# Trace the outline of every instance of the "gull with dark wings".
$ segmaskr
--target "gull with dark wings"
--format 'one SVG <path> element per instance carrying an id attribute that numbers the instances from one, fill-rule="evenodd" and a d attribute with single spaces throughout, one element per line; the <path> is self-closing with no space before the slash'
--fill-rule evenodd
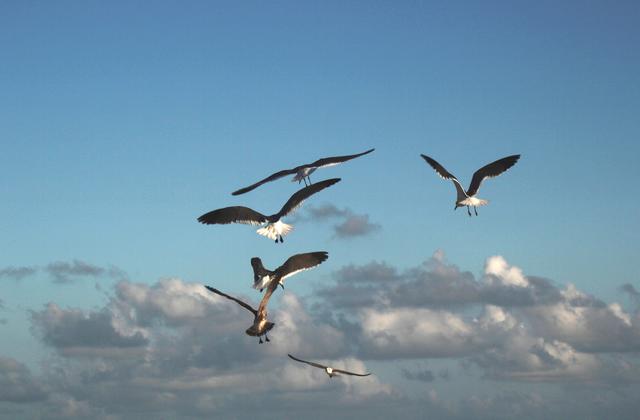
<path id="1" fill-rule="evenodd" d="M 248 304 L 238 299 L 209 286 L 205 286 L 209 291 L 231 300 L 253 313 L 254 317 L 253 324 L 245 331 L 247 335 L 259 337 L 259 344 L 263 342 L 261 336 L 265 336 L 265 341 L 270 342 L 267 334 L 276 324 L 267 320 L 267 305 L 273 293 L 286 277 L 288 277 L 300 271 L 312 268 L 320 264 L 328 259 L 328 252 L 312 252 L 304 254 L 298 254 L 291 257 L 280 267 L 273 271 L 264 269 L 260 271 L 260 275 L 256 274 L 254 287 L 266 290 L 257 310 Z M 254 259 L 252 259 L 252 266 L 254 263 Z"/>
<path id="2" fill-rule="evenodd" d="M 313 163 L 301 165 L 294 168 L 280 171 L 273 174 L 262 180 L 233 192 L 232 195 L 238 195 L 243 194 L 252 190 L 267 182 L 273 181 L 286 176 L 295 174 L 291 182 L 299 181 L 298 182 L 304 181 L 306 186 L 308 181 L 308 185 L 311 185 L 311 180 L 309 175 L 319 168 L 333 166 L 370 153 L 376 149 L 371 149 L 358 154 L 332 157 L 324 158 L 317 160 Z"/>
<path id="3" fill-rule="evenodd" d="M 285 279 L 301 271 L 310 269 L 317 266 L 328 259 L 328 252 L 314 252 L 297 254 L 287 259 L 284 264 L 274 270 L 269 270 L 264 267 L 260 258 L 256 257 L 251 259 L 251 263 L 254 273 L 254 281 L 253 288 L 259 289 L 261 293 L 265 287 L 269 287 L 273 283 L 278 284 L 284 289 L 283 283 Z"/>
<path id="4" fill-rule="evenodd" d="M 263 343 L 261 336 L 264 336 L 266 341 L 270 341 L 267 334 L 275 325 L 274 323 L 267 320 L 267 313 L 266 306 L 275 288 L 269 288 L 262 299 L 257 310 L 248 304 L 236 298 L 226 294 L 210 286 L 205 286 L 209 291 L 231 300 L 237 303 L 254 314 L 254 320 L 252 325 L 245 331 L 248 336 L 258 336 L 260 345 Z"/>
<path id="5" fill-rule="evenodd" d="M 495 161 L 477 170 L 473 176 L 469 188 L 465 191 L 456 177 L 450 173 L 440 164 L 429 156 L 421 154 L 422 158 L 434 169 L 439 176 L 446 180 L 451 180 L 456 188 L 457 194 L 456 204 L 453 210 L 466 205 L 469 217 L 471 216 L 470 205 L 474 208 L 475 215 L 478 216 L 477 207 L 488 204 L 487 200 L 481 199 L 476 197 L 479 188 L 484 179 L 496 177 L 512 167 L 519 159 L 520 155 L 512 155 Z"/>
<path id="6" fill-rule="evenodd" d="M 363 377 L 371 375 L 371 373 L 361 374 L 348 371 L 331 367 L 314 362 L 306 361 L 295 357 L 290 354 L 287 354 L 290 358 L 298 362 L 304 363 L 324 370 L 330 378 L 338 375 L 339 374 L 343 374 Z"/>
<path id="7" fill-rule="evenodd" d="M 301 189 L 292 195 L 280 210 L 280 211 L 272 215 L 267 216 L 250 208 L 241 206 L 227 207 L 211 211 L 197 218 L 200 223 L 207 224 L 222 224 L 237 223 L 257 225 L 265 225 L 256 231 L 258 234 L 262 235 L 278 242 L 283 242 L 283 236 L 287 235 L 294 227 L 284 223 L 280 220 L 302 205 L 305 200 L 314 194 L 340 181 L 340 178 L 334 178 L 319 182 Z"/>

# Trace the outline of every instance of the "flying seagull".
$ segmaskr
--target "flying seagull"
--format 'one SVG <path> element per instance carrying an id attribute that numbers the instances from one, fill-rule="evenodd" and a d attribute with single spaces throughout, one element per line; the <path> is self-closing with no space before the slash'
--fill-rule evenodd
<path id="1" fill-rule="evenodd" d="M 495 161 L 477 170 L 473 176 L 469 187 L 466 192 L 456 177 L 450 173 L 441 165 L 436 161 L 428 156 L 421 154 L 422 158 L 436 171 L 439 176 L 446 180 L 452 180 L 458 194 L 454 210 L 459 207 L 466 206 L 469 216 L 472 216 L 469 207 L 473 206 L 476 217 L 478 215 L 476 206 L 482 206 L 488 204 L 487 200 L 480 199 L 475 196 L 477 193 L 481 184 L 484 179 L 496 177 L 512 167 L 519 159 L 521 155 L 511 155 Z"/>
<path id="2" fill-rule="evenodd" d="M 350 155 L 324 158 L 317 160 L 313 163 L 301 165 L 291 169 L 288 169 L 277 172 L 258 182 L 247 187 L 242 188 L 232 193 L 232 195 L 238 195 L 243 194 L 252 190 L 267 182 L 273 181 L 286 176 L 289 175 L 295 174 L 291 182 L 299 181 L 298 182 L 304 181 L 306 186 L 308 181 L 308 185 L 311 185 L 311 181 L 309 175 L 319 168 L 336 165 L 347 161 L 370 153 L 376 149 L 371 149 L 369 150 L 358 154 Z"/>
<path id="3" fill-rule="evenodd" d="M 237 303 L 254 314 L 254 323 L 245 331 L 248 336 L 258 336 L 260 345 L 263 343 L 261 336 L 264 335 L 266 342 L 270 341 L 267 334 L 275 325 L 274 323 L 267 320 L 267 313 L 266 306 L 275 288 L 269 288 L 262 299 L 257 310 L 252 307 L 248 304 L 238 299 L 224 293 L 210 286 L 204 286 L 210 291 L 233 301 Z"/>
<path id="4" fill-rule="evenodd" d="M 280 285 L 284 289 L 283 283 L 285 279 L 301 271 L 310 269 L 315 267 L 328 259 L 328 252 L 314 252 L 297 254 L 287 259 L 284 264 L 272 271 L 265 268 L 262 263 L 261 259 L 257 257 L 251 258 L 251 263 L 254 273 L 254 281 L 253 288 L 259 289 L 261 293 L 264 288 L 269 286 L 273 282 Z"/>
<path id="5" fill-rule="evenodd" d="M 294 360 L 303 363 L 322 369 L 324 369 L 327 374 L 330 378 L 337 376 L 337 373 L 363 377 L 371 375 L 371 373 L 362 374 L 351 372 L 345 370 L 339 369 L 334 368 L 317 363 L 303 360 L 295 357 L 290 354 L 287 355 Z"/>
<path id="6" fill-rule="evenodd" d="M 293 228 L 293 226 L 283 223 L 281 219 L 295 210 L 308 198 L 312 195 L 340 181 L 340 178 L 333 178 L 302 188 L 291 196 L 278 213 L 267 216 L 247 207 L 239 206 L 222 208 L 207 213 L 197 218 L 200 223 L 207 224 L 222 224 L 237 223 L 257 225 L 266 225 L 257 230 L 258 234 L 265 236 L 273 240 L 283 242 L 283 236 L 287 235 Z"/>

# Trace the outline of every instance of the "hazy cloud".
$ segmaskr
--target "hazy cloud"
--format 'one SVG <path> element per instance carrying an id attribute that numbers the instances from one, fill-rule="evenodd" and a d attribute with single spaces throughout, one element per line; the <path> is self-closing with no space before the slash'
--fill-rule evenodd
<path id="1" fill-rule="evenodd" d="M 117 278 L 117 279 L 126 277 L 123 271 L 115 267 L 104 268 L 79 260 L 74 260 L 70 262 L 61 261 L 50 263 L 44 269 L 53 279 L 57 283 L 69 283 L 83 277 L 96 278 L 102 277 Z"/>
<path id="2" fill-rule="evenodd" d="M 10 266 L 0 269 L 0 279 L 4 278 L 11 279 L 18 281 L 30 276 L 37 272 L 37 267 L 16 267 Z"/>
<path id="3" fill-rule="evenodd" d="M 10 266 L 0 269 L 0 279 L 5 278 L 19 281 L 43 271 L 49 275 L 55 283 L 69 283 L 84 277 L 89 278 L 99 278 L 126 279 L 126 273 L 122 270 L 114 266 L 106 267 L 108 268 L 98 266 L 79 260 L 68 261 L 58 261 L 50 263 L 43 267 L 35 266 L 26 266 L 18 267 Z"/>
<path id="4" fill-rule="evenodd" d="M 345 218 L 345 220 L 334 227 L 336 236 L 340 238 L 347 238 L 351 237 L 364 236 L 380 229 L 381 225 L 369 221 L 369 215 L 361 215 L 353 214 Z"/>
<path id="5" fill-rule="evenodd" d="M 365 214 L 357 214 L 353 212 L 348 208 L 340 209 L 331 204 L 326 204 L 318 207 L 310 206 L 306 208 L 306 215 L 299 216 L 299 220 L 307 220 L 328 221 L 333 220 L 338 221 L 333 227 L 335 237 L 343 239 L 346 238 L 365 236 L 380 229 L 381 225 L 369 221 L 369 215 Z"/>
<path id="6" fill-rule="evenodd" d="M 629 283 L 624 283 L 626 284 L 621 285 L 619 289 L 622 292 L 627 294 L 630 298 L 633 303 L 636 307 L 636 310 L 640 308 L 640 291 L 637 290 L 633 285 Z"/>
<path id="7" fill-rule="evenodd" d="M 402 368 L 402 374 L 405 378 L 413 381 L 432 382 L 435 380 L 435 376 L 432 371 L 428 370 L 421 370 L 413 371 Z"/>

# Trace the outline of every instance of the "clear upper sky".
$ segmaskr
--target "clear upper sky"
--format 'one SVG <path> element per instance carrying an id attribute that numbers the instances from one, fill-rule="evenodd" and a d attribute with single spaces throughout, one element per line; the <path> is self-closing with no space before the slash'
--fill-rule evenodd
<path id="1" fill-rule="evenodd" d="M 92 1 L 33 2 L 3 1 L 0 7 L 0 267 L 44 267 L 54 262 L 79 260 L 100 267 L 118 267 L 130 281 L 152 284 L 167 276 L 216 285 L 227 291 L 252 297 L 249 258 L 260 255 L 272 269 L 294 252 L 329 250 L 329 261 L 290 289 L 299 296 L 310 292 L 343 266 L 383 262 L 402 270 L 414 268 L 441 248 L 452 263 L 480 278 L 487 258 L 498 254 L 530 275 L 548 278 L 558 285 L 571 284 L 608 302 L 629 303 L 618 289 L 622 283 L 640 284 L 636 268 L 640 170 L 636 157 L 640 154 L 640 7 L 637 1 L 438 2 L 356 1 L 299 2 L 295 1 L 192 2 Z M 229 193 L 277 171 L 328 156 L 360 152 L 375 147 L 374 153 L 340 166 L 317 171 L 312 180 L 341 177 L 343 181 L 307 201 L 309 206 L 329 204 L 366 216 L 381 227 L 364 237 L 336 238 L 329 222 L 299 222 L 284 244 L 277 246 L 254 233 L 255 228 L 241 225 L 203 226 L 195 221 L 199 215 L 215 208 L 242 204 L 268 214 L 276 211 L 298 187 L 284 178 L 237 198 Z M 0 354 L 33 366 L 47 351 L 33 345 L 29 312 L 49 303 L 88 310 L 105 304 L 117 276 L 105 277 L 100 291 L 89 281 L 58 285 L 41 271 L 31 279 L 0 278 L 1 335 Z M 477 168 L 498 158 L 518 152 L 523 157 L 507 174 L 483 184 L 479 196 L 491 202 L 470 219 L 463 208 L 453 212 L 455 193 L 451 183 L 440 180 L 418 154 L 433 156 L 466 185 Z"/>

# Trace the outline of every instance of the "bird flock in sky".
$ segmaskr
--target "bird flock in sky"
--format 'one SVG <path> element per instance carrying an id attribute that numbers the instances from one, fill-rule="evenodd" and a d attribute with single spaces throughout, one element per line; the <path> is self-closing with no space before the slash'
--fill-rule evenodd
<path id="1" fill-rule="evenodd" d="M 281 220 L 295 211 L 309 197 L 339 182 L 341 178 L 332 178 L 315 183 L 311 182 L 310 175 L 318 169 L 339 164 L 372 153 L 375 149 L 356 154 L 318 159 L 314 163 L 300 165 L 291 169 L 281 170 L 249 186 L 234 191 L 231 195 L 242 195 L 266 183 L 290 175 L 294 175 L 292 181 L 303 182 L 306 186 L 293 194 L 278 212 L 268 216 L 245 206 L 235 206 L 216 209 L 197 218 L 198 222 L 208 225 L 238 223 L 262 226 L 256 232 L 278 243 L 284 243 L 284 237 L 293 230 L 293 226 Z M 267 319 L 267 305 L 272 295 L 279 285 L 284 290 L 284 280 L 302 271 L 314 268 L 328 259 L 328 252 L 320 251 L 297 254 L 290 257 L 280 266 L 273 271 L 265 268 L 260 258 L 256 257 L 250 259 L 254 274 L 253 288 L 264 294 L 257 309 L 246 303 L 211 286 L 205 286 L 207 290 L 235 302 L 251 312 L 254 317 L 252 325 L 245 331 L 247 335 L 258 337 L 260 344 L 270 341 L 268 334 L 276 325 Z M 521 155 L 513 155 L 502 158 L 482 167 L 474 173 L 469 188 L 465 191 L 458 179 L 434 159 L 423 154 L 421 156 L 443 179 L 453 181 L 457 195 L 454 210 L 460 207 L 466 207 L 468 215 L 472 217 L 471 206 L 477 216 L 477 207 L 486 205 L 489 201 L 475 197 L 484 179 L 498 176 L 513 166 L 519 159 Z M 357 373 L 331 367 L 315 362 L 304 360 L 288 354 L 292 360 L 322 369 L 331 378 L 339 374 L 368 377 L 371 373 Z"/>

